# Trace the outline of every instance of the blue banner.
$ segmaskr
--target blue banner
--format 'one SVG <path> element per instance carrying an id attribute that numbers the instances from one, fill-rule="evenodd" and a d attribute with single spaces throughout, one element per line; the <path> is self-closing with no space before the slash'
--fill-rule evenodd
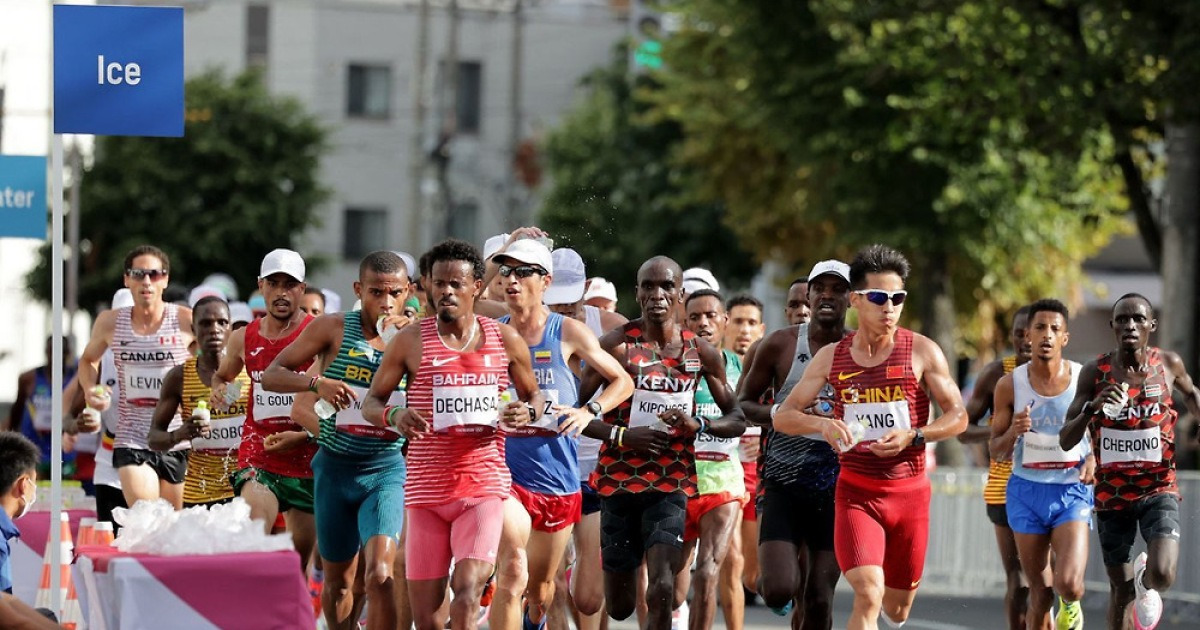
<path id="1" fill-rule="evenodd" d="M 183 8 L 110 6 L 54 5 L 53 10 L 54 49 L 54 132 L 106 135 L 182 137 L 184 128 Z"/>
<path id="2" fill-rule="evenodd" d="M 48 209 L 46 193 L 47 161 L 44 156 L 18 156 L 0 155 L 0 237 L 19 237 L 45 239 L 47 235 L 47 225 Z"/>

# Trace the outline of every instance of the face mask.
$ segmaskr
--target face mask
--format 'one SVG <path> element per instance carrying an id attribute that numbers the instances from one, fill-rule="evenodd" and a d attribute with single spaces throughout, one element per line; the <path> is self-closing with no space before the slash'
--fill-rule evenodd
<path id="1" fill-rule="evenodd" d="M 36 490 L 36 484 L 34 484 L 34 491 L 26 495 L 24 506 L 16 516 L 14 520 L 23 517 L 31 508 L 36 502 L 37 495 Z"/>

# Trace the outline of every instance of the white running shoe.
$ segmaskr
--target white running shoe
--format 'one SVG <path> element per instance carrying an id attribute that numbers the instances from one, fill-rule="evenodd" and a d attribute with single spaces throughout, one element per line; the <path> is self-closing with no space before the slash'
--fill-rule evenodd
<path id="1" fill-rule="evenodd" d="M 1135 597 L 1133 613 L 1133 619 L 1135 630 L 1154 630 L 1160 622 L 1163 610 L 1163 604 L 1160 594 L 1154 589 L 1147 588 L 1143 581 L 1147 562 L 1147 554 L 1143 551 L 1134 561 L 1134 573 Z"/>

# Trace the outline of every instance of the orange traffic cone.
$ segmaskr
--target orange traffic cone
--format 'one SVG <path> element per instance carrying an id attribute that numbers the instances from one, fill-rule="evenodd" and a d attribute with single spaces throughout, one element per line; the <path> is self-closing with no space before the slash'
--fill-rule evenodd
<path id="1" fill-rule="evenodd" d="M 94 528 L 96 523 L 96 519 L 91 517 L 83 517 L 80 521 L 77 539 L 77 545 L 80 547 L 87 545 L 93 544 L 94 532 Z"/>
<path id="2" fill-rule="evenodd" d="M 70 564 L 73 550 L 68 513 L 62 511 L 61 518 L 60 539 L 58 543 L 60 547 L 60 580 L 57 586 L 59 593 L 58 602 L 65 604 L 71 584 Z M 55 610 L 53 602 L 51 579 L 51 551 L 53 542 L 47 542 L 46 550 L 44 554 L 41 579 L 34 606 L 52 610 L 62 619 L 62 609 Z"/>
<path id="3" fill-rule="evenodd" d="M 111 546 L 115 539 L 113 523 L 108 521 L 97 521 L 93 530 L 93 538 L 90 544 L 104 546 Z"/>

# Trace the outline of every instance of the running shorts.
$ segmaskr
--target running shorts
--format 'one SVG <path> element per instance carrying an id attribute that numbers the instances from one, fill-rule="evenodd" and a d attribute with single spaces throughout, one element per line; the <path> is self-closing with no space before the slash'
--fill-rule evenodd
<path id="1" fill-rule="evenodd" d="M 495 565 L 503 524 L 503 499 L 496 497 L 479 497 L 452 500 L 436 507 L 408 507 L 406 514 L 408 530 L 405 541 L 406 577 L 410 580 L 442 579 L 449 576 L 450 561 L 476 560 Z"/>
<path id="2" fill-rule="evenodd" d="M 737 503 L 739 515 L 743 504 L 748 501 L 746 495 L 738 496 L 726 491 L 714 494 L 700 495 L 690 498 L 687 503 L 687 513 L 684 532 L 684 541 L 699 540 L 701 531 L 700 522 L 704 515 L 717 508 L 730 503 Z"/>
<path id="3" fill-rule="evenodd" d="M 250 481 L 254 481 L 268 489 L 276 498 L 279 504 L 279 512 L 283 513 L 292 508 L 311 514 L 314 510 L 314 483 L 312 478 L 300 478 L 288 477 L 257 468 L 246 468 L 237 471 L 231 477 L 231 483 L 237 496 L 241 496 L 245 484 Z"/>
<path id="4" fill-rule="evenodd" d="M 538 531 L 552 533 L 573 525 L 579 521 L 582 511 L 582 496 L 580 492 L 564 495 L 542 493 L 526 489 L 513 481 L 510 492 L 522 505 L 531 518 L 532 529 Z"/>
<path id="5" fill-rule="evenodd" d="M 646 552 L 655 545 L 664 544 L 681 550 L 687 511 L 687 496 L 682 492 L 667 493 L 651 491 L 636 493 L 621 493 L 601 498 L 601 545 L 603 570 L 607 572 L 630 573 L 640 566 Z"/>
<path id="6" fill-rule="evenodd" d="M 1083 521 L 1090 524 L 1093 505 L 1093 490 L 1091 485 L 1078 482 L 1070 484 L 1054 484 L 1034 482 L 1014 474 L 1010 479 L 1007 489 L 1007 510 L 1009 526 L 1015 533 L 1041 535 L 1048 534 L 1061 525 L 1074 521 Z"/>
<path id="7" fill-rule="evenodd" d="M 147 465 L 152 468 L 160 480 L 173 484 L 182 484 L 186 474 L 188 450 L 183 450 L 162 452 L 150 450 L 125 447 L 118 447 L 113 449 L 113 467 L 117 469 L 127 466 Z"/>
<path id="8" fill-rule="evenodd" d="M 1125 509 L 1096 511 L 1096 518 L 1103 559 L 1105 566 L 1118 566 L 1131 563 L 1134 557 L 1133 550 L 1135 538 L 1139 527 L 1143 538 L 1147 544 L 1152 540 L 1165 538 L 1178 541 L 1180 537 L 1180 527 L 1179 498 L 1173 494 L 1164 492 L 1138 499 Z"/>
<path id="9" fill-rule="evenodd" d="M 387 536 L 398 542 L 403 525 L 404 487 L 406 477 L 405 460 L 399 451 L 387 451 L 372 455 L 356 456 L 340 455 L 321 447 L 312 460 L 314 479 L 314 502 L 318 548 L 322 558 L 332 562 L 347 562 L 374 536 Z"/>
<path id="10" fill-rule="evenodd" d="M 901 590 L 915 590 L 919 585 L 923 573 L 928 537 L 931 490 L 929 479 L 924 475 L 903 479 L 889 480 L 866 477 L 843 468 L 836 485 L 835 508 L 835 553 L 843 574 L 859 566 L 882 566 L 885 587 Z"/>

